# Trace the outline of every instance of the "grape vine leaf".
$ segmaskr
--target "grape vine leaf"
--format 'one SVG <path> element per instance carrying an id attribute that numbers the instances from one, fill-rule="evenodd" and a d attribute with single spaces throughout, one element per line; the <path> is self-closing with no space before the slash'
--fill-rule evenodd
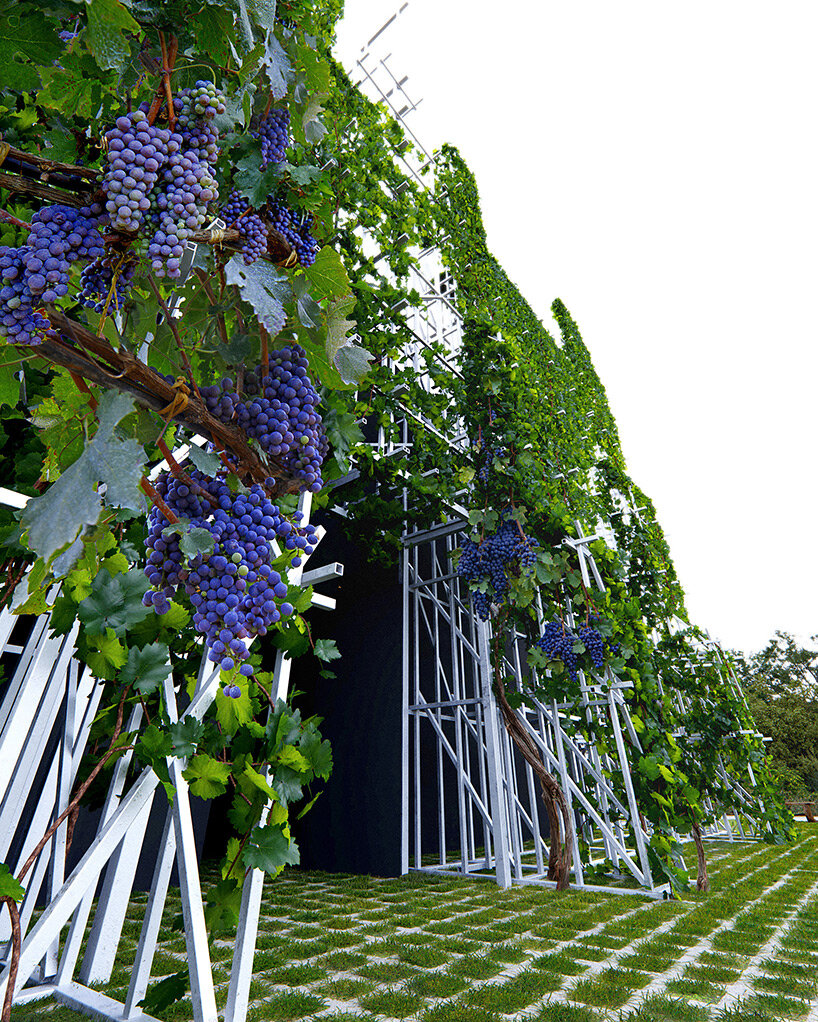
<path id="1" fill-rule="evenodd" d="M 292 181 L 301 187 L 305 187 L 311 184 L 320 176 L 321 172 L 320 168 L 308 165 L 300 166 L 295 166 L 286 161 L 281 168 L 288 174 Z"/>
<path id="2" fill-rule="evenodd" d="M 183 998 L 188 991 L 189 981 L 189 972 L 185 970 L 168 976 L 150 987 L 143 1000 L 138 1002 L 138 1006 L 142 1007 L 147 1015 L 152 1015 L 162 1013 L 173 1004 Z"/>
<path id="3" fill-rule="evenodd" d="M 25 889 L 15 877 L 11 873 L 8 865 L 4 863 L 0 863 L 0 898 L 8 897 L 15 901 L 21 901 L 25 893 Z"/>
<path id="4" fill-rule="evenodd" d="M 179 542 L 179 549 L 188 560 L 195 558 L 199 553 L 209 557 L 215 549 L 215 538 L 211 532 L 204 528 L 193 528 L 182 535 Z"/>
<path id="5" fill-rule="evenodd" d="M 227 789 L 227 784 L 231 771 L 231 765 L 227 763 L 222 763 L 203 753 L 199 753 L 192 758 L 182 775 L 189 784 L 191 793 L 200 797 L 208 799 L 214 798 L 224 793 Z"/>
<path id="6" fill-rule="evenodd" d="M 237 285 L 243 299 L 251 305 L 260 321 L 274 337 L 278 334 L 286 322 L 286 315 L 283 307 L 285 302 L 289 301 L 292 293 L 288 280 L 282 275 L 268 262 L 260 260 L 247 267 L 238 255 L 234 255 L 225 267 L 226 279 L 228 283 Z"/>
<path id="7" fill-rule="evenodd" d="M 222 466 L 222 462 L 217 454 L 213 452 L 207 452 L 195 444 L 191 444 L 188 456 L 190 460 L 199 471 L 210 478 L 214 478 Z"/>
<path id="8" fill-rule="evenodd" d="M 329 662 L 341 658 L 341 654 L 337 647 L 336 641 L 332 639 L 319 639 L 315 641 L 314 653 L 317 658 L 325 662 Z"/>
<path id="9" fill-rule="evenodd" d="M 5 13 L 0 17 L 0 65 L 3 69 L 3 88 L 21 91 L 32 91 L 38 89 L 41 82 L 36 67 L 48 67 L 66 48 L 59 38 L 54 20 L 46 17 L 43 13 L 28 6 L 23 14 L 16 10 Z"/>
<path id="10" fill-rule="evenodd" d="M 223 689 L 219 688 L 216 694 L 215 703 L 217 720 L 223 731 L 229 735 L 234 735 L 241 726 L 247 724 L 253 717 L 252 703 L 247 686 L 243 686 L 240 697 L 234 698 L 224 695 Z M 223 671 L 222 678 L 228 677 Z"/>
<path id="11" fill-rule="evenodd" d="M 281 100 L 287 95 L 288 87 L 288 80 L 292 75 L 292 67 L 288 57 L 275 35 L 272 31 L 268 31 L 265 42 L 265 50 L 263 60 L 263 65 L 270 83 L 270 90 L 275 100 Z"/>
<path id="12" fill-rule="evenodd" d="M 297 846 L 285 832 L 282 825 L 273 825 L 269 826 L 257 826 L 253 831 L 244 850 L 243 859 L 245 866 L 259 868 L 273 875 L 277 874 L 286 864 L 297 865 L 300 861 L 300 854 Z"/>
<path id="13" fill-rule="evenodd" d="M 156 641 L 141 648 L 133 646 L 129 648 L 127 661 L 121 671 L 119 679 L 123 685 L 133 684 L 136 690 L 145 696 L 156 691 L 169 675 L 171 670 L 168 646 Z"/>
<path id="14" fill-rule="evenodd" d="M 315 776 L 325 780 L 329 778 L 333 767 L 332 749 L 329 740 L 322 740 L 316 729 L 312 728 L 303 735 L 299 747 L 300 751 L 305 758 L 312 772 Z"/>
<path id="15" fill-rule="evenodd" d="M 292 281 L 292 288 L 296 298 L 296 309 L 301 325 L 311 329 L 320 329 L 323 323 L 324 315 L 320 306 L 307 291 L 308 283 L 304 276 L 295 276 Z"/>
<path id="16" fill-rule="evenodd" d="M 261 169 L 261 154 L 260 149 L 250 152 L 236 162 L 236 173 L 234 179 L 234 184 L 237 189 L 250 203 L 255 208 L 261 208 L 266 202 L 269 195 L 275 191 L 281 178 L 281 168 L 276 164 Z"/>
<path id="17" fill-rule="evenodd" d="M 119 636 L 124 636 L 129 627 L 143 620 L 153 610 L 142 605 L 142 597 L 150 586 L 141 568 L 134 567 L 127 574 L 112 576 L 104 568 L 99 571 L 93 581 L 91 594 L 78 604 L 77 615 L 91 634 L 104 634 L 109 627 Z"/>
<path id="18" fill-rule="evenodd" d="M 130 47 L 122 34 L 123 30 L 138 35 L 142 34 L 140 27 L 119 0 L 86 0 L 86 8 L 88 20 L 86 39 L 99 67 L 103 70 L 110 71 L 123 72 L 130 57 Z"/>
<path id="19" fill-rule="evenodd" d="M 172 741 L 174 755 L 180 758 L 189 758 L 195 753 L 204 733 L 205 727 L 204 723 L 193 717 L 186 718 L 170 725 L 169 729 Z"/>
<path id="20" fill-rule="evenodd" d="M 8 405 L 13 408 L 17 405 L 20 397 L 20 383 L 15 374 L 17 370 L 13 365 L 0 366 L 0 406 L 4 405 Z"/>
<path id="21" fill-rule="evenodd" d="M 305 139 L 307 143 L 314 144 L 320 142 L 328 130 L 319 118 L 323 111 L 322 101 L 329 97 L 322 93 L 313 93 L 306 105 L 302 118 L 302 125 Z"/>
<path id="22" fill-rule="evenodd" d="M 97 523 L 104 500 L 98 489 L 100 482 L 105 484 L 104 504 L 125 508 L 141 513 L 145 511 L 145 499 L 139 486 L 146 458 L 143 448 L 133 440 L 120 438 L 115 431 L 117 424 L 134 409 L 134 401 L 125 394 L 109 391 L 101 396 L 98 410 L 99 426 L 95 435 L 78 459 L 40 496 L 29 501 L 20 516 L 29 549 L 47 562 L 59 551 L 75 541 L 86 528 Z"/>
<path id="23" fill-rule="evenodd" d="M 334 364 L 345 383 L 352 384 L 358 384 L 367 376 L 373 356 L 368 350 L 356 345 L 348 345 L 341 348 L 337 353 L 334 359 Z"/>
<path id="24" fill-rule="evenodd" d="M 325 298 L 335 299 L 344 298 L 352 295 L 352 287 L 346 270 L 338 252 L 330 246 L 325 245 L 319 251 L 313 264 L 302 271 L 309 283 L 310 293 L 319 301 Z M 353 308 L 350 304 L 349 311 Z"/>

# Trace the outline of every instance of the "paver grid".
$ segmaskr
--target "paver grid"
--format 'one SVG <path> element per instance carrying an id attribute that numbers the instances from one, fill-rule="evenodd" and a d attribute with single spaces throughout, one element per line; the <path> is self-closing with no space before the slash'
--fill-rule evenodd
<path id="1" fill-rule="evenodd" d="M 291 871 L 266 884 L 251 995 L 250 1022 L 289 1022 L 296 1019 L 347 1020 L 407 1019 L 422 1022 L 499 1022 L 514 1018 L 553 1022 L 677 1022 L 717 1020 L 751 1022 L 789 1018 L 818 1021 L 818 825 L 804 827 L 799 842 L 786 846 L 711 841 L 708 846 L 712 891 L 708 894 L 687 893 L 678 901 L 657 902 L 613 895 L 523 887 L 500 891 L 494 884 L 414 874 L 396 880 Z M 173 924 L 180 911 L 178 891 L 170 892 L 154 967 L 155 981 L 186 967 L 184 936 Z M 135 894 L 108 994 L 122 1000 L 126 991 L 147 895 Z M 41 1002 L 14 1009 L 13 1022 L 76 1022 L 83 1017 L 63 1007 Z M 225 1002 L 233 945 L 230 939 L 215 939 L 212 949 L 218 1002 Z M 169 1022 L 191 1019 L 189 1000 L 157 1013 Z M 204 869 L 204 887 L 216 880 L 215 867 Z"/>

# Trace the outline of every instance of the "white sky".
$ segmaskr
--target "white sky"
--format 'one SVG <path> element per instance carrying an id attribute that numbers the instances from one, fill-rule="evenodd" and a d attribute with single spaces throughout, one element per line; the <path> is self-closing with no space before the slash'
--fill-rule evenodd
<path id="1" fill-rule="evenodd" d="M 818 8 L 813 1 L 658 3 L 654 0 L 506 0 L 413 0 L 374 47 L 420 105 L 408 122 L 428 150 L 447 141 L 457 145 L 477 178 L 489 246 L 549 329 L 552 298 L 562 297 L 583 333 L 617 421 L 630 474 L 656 504 L 694 620 L 726 645 L 754 652 L 780 627 L 805 639 L 818 631 L 818 540 L 815 528 L 818 487 L 816 468 L 818 166 L 815 122 L 818 111 Z M 350 70 L 362 47 L 403 0 L 347 0 L 336 54 Z"/>

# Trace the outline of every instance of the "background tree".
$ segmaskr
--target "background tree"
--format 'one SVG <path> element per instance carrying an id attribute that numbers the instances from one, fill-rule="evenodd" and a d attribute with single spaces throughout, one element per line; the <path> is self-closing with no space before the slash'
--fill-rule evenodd
<path id="1" fill-rule="evenodd" d="M 736 666 L 742 678 L 751 712 L 760 731 L 772 741 L 767 745 L 773 767 L 787 796 L 801 797 L 818 792 L 818 650 L 812 647 L 818 640 L 818 636 L 811 637 L 810 646 L 801 646 L 791 634 L 778 630 L 761 651 L 749 657 L 733 653 Z"/>

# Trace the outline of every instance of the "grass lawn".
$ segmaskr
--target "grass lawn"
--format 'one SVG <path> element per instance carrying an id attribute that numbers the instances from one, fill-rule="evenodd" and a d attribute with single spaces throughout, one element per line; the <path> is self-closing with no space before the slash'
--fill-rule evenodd
<path id="1" fill-rule="evenodd" d="M 652 902 L 636 897 L 518 887 L 503 892 L 491 883 L 415 874 L 387 880 L 291 870 L 265 886 L 249 1017 L 252 1022 L 284 1022 L 312 1018 L 335 1022 L 405 1019 L 421 1022 L 609 1022 L 770 1022 L 818 1019 L 818 826 L 804 825 L 801 839 L 791 846 L 709 842 L 711 893 L 690 893 L 673 902 Z M 154 966 L 157 980 L 185 968 L 185 942 L 171 924 L 181 909 L 177 890 L 169 899 Z M 147 895 L 136 894 L 107 993 L 122 998 L 127 987 Z M 45 1000 L 13 1009 L 12 1022 L 78 1022 L 86 1017 Z M 218 1005 L 226 1001 L 232 943 L 217 939 L 212 945 Z M 192 1019 L 189 1000 L 159 1013 L 168 1022 Z M 205 869 L 205 884 L 216 875 Z"/>

